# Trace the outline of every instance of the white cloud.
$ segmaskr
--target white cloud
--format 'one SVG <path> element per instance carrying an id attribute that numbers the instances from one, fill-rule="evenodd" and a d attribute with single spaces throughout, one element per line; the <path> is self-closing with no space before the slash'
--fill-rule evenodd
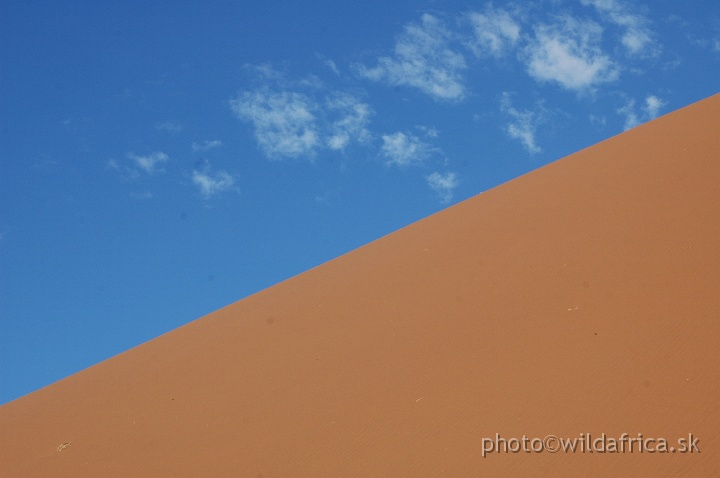
<path id="1" fill-rule="evenodd" d="M 160 122 L 155 124 L 155 128 L 161 131 L 165 131 L 171 133 L 178 133 L 183 130 L 182 124 L 176 121 L 166 121 L 164 122 Z"/>
<path id="2" fill-rule="evenodd" d="M 596 115 L 591 113 L 588 118 L 591 123 L 598 126 L 604 126 L 607 124 L 607 120 L 605 116 L 600 115 Z"/>
<path id="3" fill-rule="evenodd" d="M 276 159 L 286 157 L 314 156 L 320 143 L 316 122 L 316 118 L 313 112 L 317 107 L 314 101 L 304 94 L 287 91 L 271 91 L 266 88 L 253 91 L 246 91 L 230 102 L 231 108 L 239 118 L 253 123 L 255 130 L 255 137 L 260 147 L 270 159 Z"/>
<path id="4" fill-rule="evenodd" d="M 519 42 L 521 29 L 519 24 L 514 20 L 508 12 L 487 6 L 485 13 L 471 12 L 468 17 L 473 28 L 473 39 L 468 43 L 468 47 L 478 56 L 484 56 L 488 54 L 499 57 L 505 54 Z"/>
<path id="5" fill-rule="evenodd" d="M 452 199 L 454 190 L 458 185 L 457 173 L 453 172 L 449 172 L 444 175 L 438 172 L 435 172 L 425 177 L 429 186 L 439 195 L 442 202 L 447 203 Z"/>
<path id="6" fill-rule="evenodd" d="M 612 23 L 620 27 L 624 30 L 621 40 L 623 45 L 631 55 L 647 54 L 656 55 L 659 51 L 659 47 L 653 38 L 653 32 L 646 26 L 649 22 L 644 16 L 631 12 L 629 6 L 618 0 L 581 0 L 581 3 L 586 6 L 593 6 L 604 17 Z"/>
<path id="7" fill-rule="evenodd" d="M 505 92 L 501 100 L 501 111 L 511 120 L 506 126 L 506 131 L 510 137 L 521 142 L 529 153 L 534 154 L 541 152 L 543 150 L 536 143 L 535 135 L 538 123 L 542 121 L 542 115 L 537 112 L 529 110 L 520 111 L 513 107 L 511 101 L 509 93 Z"/>
<path id="8" fill-rule="evenodd" d="M 647 31 L 637 29 L 633 29 L 625 33 L 622 38 L 623 45 L 628 49 L 631 54 L 637 55 L 647 48 L 648 45 L 652 43 L 652 40 Z"/>
<path id="9" fill-rule="evenodd" d="M 130 153 L 127 154 L 128 158 L 132 160 L 139 169 L 150 175 L 165 171 L 161 166 L 169 160 L 169 156 L 162 152 L 154 152 L 145 156 L 141 156 Z"/>
<path id="10" fill-rule="evenodd" d="M 326 138 L 326 143 L 329 148 L 333 150 L 342 150 L 353 141 L 362 142 L 367 142 L 370 138 L 370 132 L 366 129 L 373 112 L 369 105 L 363 103 L 353 96 L 348 94 L 338 93 L 327 99 L 326 104 L 327 108 L 332 115 L 339 115 L 339 118 L 331 122 L 329 129 L 329 137 Z"/>
<path id="11" fill-rule="evenodd" d="M 624 131 L 631 129 L 646 121 L 652 120 L 658 116 L 661 108 L 667 104 L 658 97 L 653 95 L 646 96 L 645 102 L 641 108 L 642 112 L 642 116 L 637 114 L 634 100 L 630 100 L 622 107 L 617 110 L 618 114 L 625 116 Z"/>
<path id="12" fill-rule="evenodd" d="M 617 110 L 618 114 L 625 116 L 624 131 L 631 129 L 640 124 L 641 122 L 636 113 L 635 112 L 635 100 L 630 100 L 626 105 L 621 108 Z"/>
<path id="13" fill-rule="evenodd" d="M 324 59 L 324 64 L 334 73 L 337 75 L 340 75 L 340 72 L 336 64 L 333 60 L 327 59 L 325 61 Z"/>
<path id="14" fill-rule="evenodd" d="M 421 125 L 416 125 L 415 128 L 421 131 L 429 138 L 437 138 L 439 135 L 439 131 L 434 127 L 428 127 Z"/>
<path id="15" fill-rule="evenodd" d="M 718 52 L 720 52 L 720 39 L 715 39 L 713 42 L 713 49 Z"/>
<path id="16" fill-rule="evenodd" d="M 372 69 L 361 65 L 357 67 L 361 76 L 374 81 L 385 81 L 392 85 L 414 87 L 438 100 L 461 100 L 465 93 L 461 73 L 466 67 L 464 56 L 450 48 L 451 34 L 435 16 L 424 14 L 419 23 L 412 23 L 406 26 L 404 31 L 397 40 L 393 57 L 378 57 L 378 65 Z"/>
<path id="17" fill-rule="evenodd" d="M 581 21 L 569 16 L 562 16 L 553 24 L 541 24 L 535 27 L 535 36 L 525 50 L 528 72 L 535 80 L 543 82 L 551 81 L 559 83 L 564 88 L 581 92 L 587 90 L 600 83 L 616 80 L 619 76 L 618 68 L 600 48 L 602 29 L 597 23 L 590 21 Z"/>
<path id="18" fill-rule="evenodd" d="M 274 68 L 268 63 L 256 65 L 248 64 L 243 65 L 243 68 L 248 71 L 252 72 L 260 78 L 267 80 L 280 81 L 284 81 L 284 74 L 280 72 Z"/>
<path id="19" fill-rule="evenodd" d="M 222 142 L 218 140 L 206 140 L 201 143 L 192 142 L 192 152 L 202 152 L 222 146 Z"/>
<path id="20" fill-rule="evenodd" d="M 666 103 L 654 95 L 651 95 L 646 98 L 645 106 L 643 108 L 648 119 L 653 119 L 657 117 L 659 113 L 659 111 Z"/>
<path id="21" fill-rule="evenodd" d="M 313 74 L 308 74 L 303 78 L 296 82 L 301 87 L 307 90 L 315 90 L 315 91 L 323 89 L 325 85 L 324 84 L 321 78 Z"/>
<path id="22" fill-rule="evenodd" d="M 118 171 L 122 170 L 121 169 L 119 163 L 114 159 L 108 159 L 106 162 L 106 168 L 108 169 L 112 169 Z"/>
<path id="23" fill-rule="evenodd" d="M 266 64 L 258 67 L 245 67 L 258 73 L 263 86 L 244 91 L 230 101 L 230 106 L 237 117 L 253 124 L 256 142 L 267 157 L 273 159 L 305 157 L 313 158 L 324 149 L 341 151 L 354 143 L 364 143 L 372 138 L 367 128 L 374 113 L 371 107 L 352 94 L 326 87 L 318 77 L 310 75 L 299 81 L 289 81 Z"/>
<path id="24" fill-rule="evenodd" d="M 214 174 L 194 170 L 192 174 L 192 181 L 199 189 L 203 197 L 207 199 L 216 194 L 232 189 L 235 183 L 234 179 L 228 172 L 221 170 Z"/>
<path id="25" fill-rule="evenodd" d="M 382 135 L 383 144 L 381 149 L 382 153 L 387 159 L 387 163 L 391 165 L 406 166 L 416 163 L 421 163 L 432 153 L 433 149 L 428 144 L 423 142 L 416 136 L 410 133 L 397 132 L 392 135 Z"/>

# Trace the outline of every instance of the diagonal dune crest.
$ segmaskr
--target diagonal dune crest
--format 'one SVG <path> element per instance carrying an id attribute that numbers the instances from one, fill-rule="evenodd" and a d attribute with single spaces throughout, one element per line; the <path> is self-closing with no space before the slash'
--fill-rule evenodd
<path id="1" fill-rule="evenodd" d="M 720 95 L 715 95 L 529 173 L 31 394 L 0 407 L 0 465 L 6 477 L 413 476 L 717 476 L 720 472 L 720 139 Z M 606 446 L 613 439 L 665 439 L 677 449 L 677 438 L 697 438 L 692 453 L 653 453 L 635 443 L 623 452 L 592 450 L 550 453 L 553 437 L 591 444 L 602 437 Z"/>

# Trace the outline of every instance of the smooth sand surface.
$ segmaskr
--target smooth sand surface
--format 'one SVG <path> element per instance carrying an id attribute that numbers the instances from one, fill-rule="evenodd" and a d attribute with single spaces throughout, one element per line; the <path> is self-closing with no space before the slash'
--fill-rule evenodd
<path id="1" fill-rule="evenodd" d="M 0 476 L 11 477 L 452 476 L 704 476 L 720 476 L 720 95 L 715 95 L 558 161 L 477 196 L 38 391 L 0 407 Z M 581 433 L 618 438 L 622 433 L 674 440 L 692 433 L 701 453 L 634 453 L 492 453 L 482 458 L 483 438 L 579 437 Z"/>

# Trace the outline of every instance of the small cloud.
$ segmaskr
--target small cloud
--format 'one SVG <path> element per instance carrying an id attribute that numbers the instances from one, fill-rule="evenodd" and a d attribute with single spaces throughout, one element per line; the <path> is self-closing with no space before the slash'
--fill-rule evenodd
<path id="1" fill-rule="evenodd" d="M 419 23 L 410 23 L 396 41 L 393 57 L 379 57 L 377 66 L 371 68 L 361 65 L 357 67 L 359 74 L 364 78 L 375 81 L 384 81 L 394 86 L 407 86 L 416 88 L 438 100 L 461 100 L 465 93 L 461 73 L 466 67 L 464 56 L 450 48 L 451 35 L 439 19 L 429 14 L 424 14 Z"/>
<path id="2" fill-rule="evenodd" d="M 428 144 L 423 142 L 416 136 L 409 133 L 397 132 L 392 135 L 382 135 L 383 144 L 381 150 L 382 154 L 387 158 L 387 164 L 400 166 L 402 167 L 422 162 L 429 157 L 433 150 Z"/>
<path id="3" fill-rule="evenodd" d="M 334 61 L 319 53 L 314 54 L 318 60 L 328 69 L 334 73 L 335 75 L 339 76 L 341 73 L 335 61 Z"/>
<path id="4" fill-rule="evenodd" d="M 592 6 L 607 20 L 623 29 L 621 41 L 629 54 L 635 56 L 643 54 L 654 56 L 658 54 L 660 50 L 659 45 L 655 42 L 653 33 L 646 25 L 650 22 L 642 15 L 632 12 L 630 6 L 619 0 L 581 0 L 581 3 L 586 6 Z"/>
<path id="5" fill-rule="evenodd" d="M 304 157 L 314 158 L 320 150 L 327 149 L 341 151 L 353 143 L 364 143 L 372 139 L 367 127 L 374 112 L 371 107 L 352 94 L 326 88 L 318 78 L 293 83 L 277 77 L 263 67 L 263 80 L 266 84 L 253 90 L 245 91 L 230 101 L 230 105 L 237 117 L 253 124 L 258 145 L 268 158 L 273 159 Z M 271 81 L 265 81 L 266 77 L 275 78 Z"/>
<path id="6" fill-rule="evenodd" d="M 234 178 L 227 172 L 223 170 L 217 172 L 213 174 L 207 171 L 202 171 L 194 170 L 192 174 L 192 181 L 198 188 L 202 196 L 207 199 L 219 193 L 233 189 L 235 182 Z"/>
<path id="7" fill-rule="evenodd" d="M 437 138 L 439 135 L 439 131 L 434 127 L 429 127 L 431 128 L 421 125 L 417 125 L 414 127 L 421 131 L 429 138 Z"/>
<path id="8" fill-rule="evenodd" d="M 336 64 L 333 60 L 327 59 L 325 59 L 324 62 L 325 66 L 329 68 L 334 74 L 339 75 L 340 75 L 340 72 Z"/>
<path id="9" fill-rule="evenodd" d="M 439 196 L 442 202 L 446 203 L 450 202 L 453 196 L 454 189 L 458 186 L 457 174 L 454 172 L 449 172 L 444 175 L 438 172 L 435 172 L 425 177 L 428 184 Z"/>
<path id="10" fill-rule="evenodd" d="M 284 81 L 284 75 L 273 67 L 273 66 L 267 63 L 258 65 L 246 64 L 242 67 L 248 71 L 253 72 L 256 76 L 265 80 L 278 81 Z"/>
<path id="11" fill-rule="evenodd" d="M 121 165 L 120 162 L 114 159 L 108 159 L 105 163 L 107 170 L 113 170 L 117 172 L 122 180 L 130 180 L 135 179 L 140 176 L 140 171 L 136 168 L 125 165 Z M 130 158 L 134 162 L 135 161 Z"/>
<path id="12" fill-rule="evenodd" d="M 522 111 L 515 109 L 512 105 L 510 93 L 504 92 L 501 101 L 501 111 L 511 120 L 506 126 L 506 131 L 510 137 L 521 142 L 527 151 L 532 154 L 540 153 L 543 150 L 537 145 L 535 137 L 537 126 L 542 120 L 542 115 L 538 112 L 527 110 Z"/>
<path id="13" fill-rule="evenodd" d="M 624 131 L 634 128 L 642 123 L 656 118 L 659 114 L 660 109 L 667 104 L 662 100 L 654 95 L 650 95 L 646 97 L 644 105 L 641 107 L 642 115 L 636 114 L 635 102 L 634 100 L 630 100 L 622 107 L 617 110 L 618 114 L 625 116 Z"/>
<path id="14" fill-rule="evenodd" d="M 618 114 L 625 116 L 624 131 L 631 129 L 640 124 L 640 120 L 635 112 L 635 100 L 630 100 L 626 105 L 622 107 L 617 110 Z"/>
<path id="15" fill-rule="evenodd" d="M 163 122 L 155 123 L 155 127 L 157 130 L 164 131 L 175 134 L 180 132 L 184 129 L 181 123 L 174 121 L 167 121 Z"/>
<path id="16" fill-rule="evenodd" d="M 283 157 L 294 158 L 303 156 L 313 157 L 320 145 L 320 141 L 314 112 L 318 107 L 311 98 L 303 94 L 289 91 L 272 91 L 266 87 L 253 91 L 247 91 L 229 102 L 233 111 L 240 119 L 251 122 L 255 129 L 255 137 L 260 147 L 269 158 L 278 159 Z"/>
<path id="17" fill-rule="evenodd" d="M 600 83 L 615 81 L 619 76 L 619 69 L 600 48 L 602 29 L 597 23 L 590 21 L 580 21 L 566 14 L 553 24 L 540 24 L 535 29 L 535 36 L 525 50 L 525 56 L 529 74 L 536 80 L 542 82 L 556 82 L 566 89 L 581 92 L 588 90 Z"/>
<path id="18" fill-rule="evenodd" d="M 106 162 L 106 169 L 112 169 L 118 171 L 122 170 L 118 162 L 114 159 L 108 159 Z"/>
<path id="19" fill-rule="evenodd" d="M 298 84 L 303 87 L 310 90 L 319 90 L 323 89 L 325 85 L 321 79 L 317 75 L 310 74 L 298 81 Z"/>
<path id="20" fill-rule="evenodd" d="M 151 175 L 165 171 L 161 166 L 169 160 L 168 155 L 162 152 L 155 152 L 145 156 L 141 156 L 130 153 L 126 156 L 133 161 L 138 168 L 149 175 Z"/>
<path id="21" fill-rule="evenodd" d="M 652 41 L 649 35 L 646 31 L 634 29 L 625 33 L 622 38 L 622 42 L 631 54 L 636 55 L 643 51 Z"/>
<path id="22" fill-rule="evenodd" d="M 713 42 L 713 50 L 717 52 L 720 52 L 720 39 L 715 39 Z"/>
<path id="23" fill-rule="evenodd" d="M 327 109 L 330 114 L 339 116 L 339 118 L 331 122 L 329 128 L 329 136 L 326 140 L 327 146 L 333 150 L 344 150 L 353 140 L 361 143 L 369 140 L 371 135 L 367 129 L 370 118 L 374 113 L 370 106 L 360 101 L 355 97 L 351 95 L 343 93 L 338 93 L 328 98 L 325 102 Z"/>
<path id="24" fill-rule="evenodd" d="M 649 95 L 646 99 L 643 109 L 648 119 L 653 119 L 657 117 L 661 108 L 666 105 L 666 103 L 654 95 Z"/>
<path id="25" fill-rule="evenodd" d="M 202 152 L 207 151 L 211 149 L 217 148 L 223 145 L 222 141 L 216 140 L 206 140 L 201 143 L 192 142 L 192 152 Z"/>
<path id="26" fill-rule="evenodd" d="M 490 55 L 497 57 L 501 57 L 517 44 L 520 38 L 520 26 L 507 11 L 488 6 L 483 13 L 475 12 L 468 13 L 468 17 L 473 29 L 473 38 L 467 45 L 476 56 L 480 57 Z"/>
<path id="27" fill-rule="evenodd" d="M 338 194 L 338 188 L 328 189 L 320 194 L 316 195 L 314 199 L 315 203 L 323 205 L 328 205 L 332 204 L 335 199 L 337 198 Z"/>
<path id="28" fill-rule="evenodd" d="M 588 118 L 591 123 L 598 126 L 605 126 L 607 123 L 606 117 L 600 115 L 590 114 Z"/>

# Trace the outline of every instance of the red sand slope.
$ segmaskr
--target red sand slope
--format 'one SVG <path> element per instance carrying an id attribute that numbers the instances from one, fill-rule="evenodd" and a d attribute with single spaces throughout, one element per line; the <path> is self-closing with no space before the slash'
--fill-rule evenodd
<path id="1" fill-rule="evenodd" d="M 425 219 L 377 241 L 0 408 L 0 474 L 5 477 L 364 476 L 720 476 L 720 94 L 556 162 Z M 494 453 L 482 458 L 483 437 L 577 437 L 582 433 L 617 439 L 622 434 L 674 440 L 693 433 L 701 453 L 683 454 L 631 453 Z"/>

